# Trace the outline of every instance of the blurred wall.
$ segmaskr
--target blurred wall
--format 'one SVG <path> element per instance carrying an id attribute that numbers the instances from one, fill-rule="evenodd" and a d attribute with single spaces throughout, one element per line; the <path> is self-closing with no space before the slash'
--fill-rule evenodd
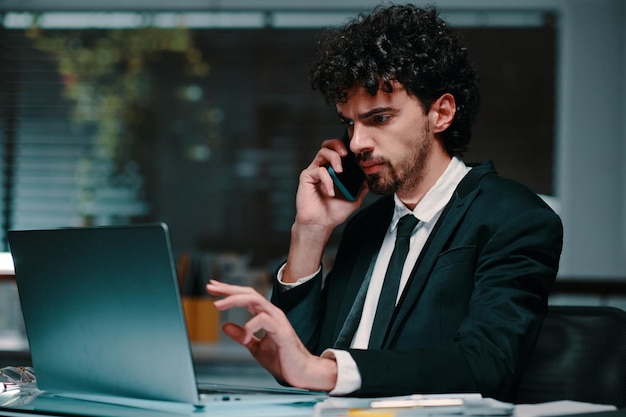
<path id="1" fill-rule="evenodd" d="M 516 13 L 522 11 L 554 11 L 558 17 L 559 33 L 559 61 L 557 67 L 557 107 L 555 169 L 555 189 L 565 229 L 565 238 L 560 275 L 569 278 L 626 278 L 626 169 L 623 163 L 626 158 L 626 51 L 626 2 L 621 0 L 441 0 L 416 3 L 425 4 L 435 3 L 443 12 L 492 10 Z M 313 2 L 302 0 L 206 0 L 199 6 L 196 0 L 179 0 L 174 8 L 249 9 L 311 11 L 322 10 L 326 11 L 367 10 L 379 2 L 370 0 L 320 0 Z M 0 10 L 47 9 L 89 10 L 92 6 L 81 0 L 30 0 L 0 0 Z M 110 9 L 162 8 L 173 9 L 171 0 L 109 0 Z"/>
<path id="2" fill-rule="evenodd" d="M 560 60 L 558 83 L 557 136 L 557 196 L 560 200 L 565 232 L 564 250 L 561 265 L 561 275 L 569 277 L 626 277 L 626 170 L 623 163 L 626 157 L 626 48 L 626 2 L 619 0 L 569 0 L 561 3 Z"/>

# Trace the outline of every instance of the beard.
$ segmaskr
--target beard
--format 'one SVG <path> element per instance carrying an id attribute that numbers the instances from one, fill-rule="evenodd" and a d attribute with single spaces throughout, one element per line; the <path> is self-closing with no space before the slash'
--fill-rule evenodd
<path id="1" fill-rule="evenodd" d="M 386 169 L 383 169 L 378 173 L 366 175 L 366 180 L 369 188 L 373 193 L 381 195 L 389 195 L 399 191 L 410 190 L 416 187 L 422 180 L 424 176 L 424 167 L 432 146 L 432 140 L 429 134 L 430 130 L 428 122 L 414 142 L 414 146 L 407 150 L 403 159 L 394 165 L 383 157 L 376 158 L 369 152 L 358 155 L 357 158 L 364 161 L 374 160 L 385 165 Z"/>

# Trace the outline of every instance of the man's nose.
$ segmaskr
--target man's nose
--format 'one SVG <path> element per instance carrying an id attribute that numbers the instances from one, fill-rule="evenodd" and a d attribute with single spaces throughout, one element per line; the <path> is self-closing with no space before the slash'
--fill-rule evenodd
<path id="1" fill-rule="evenodd" d="M 350 149 L 353 153 L 358 154 L 367 148 L 367 142 L 366 129 L 362 126 L 356 123 L 353 126 L 352 135 L 350 139 Z"/>

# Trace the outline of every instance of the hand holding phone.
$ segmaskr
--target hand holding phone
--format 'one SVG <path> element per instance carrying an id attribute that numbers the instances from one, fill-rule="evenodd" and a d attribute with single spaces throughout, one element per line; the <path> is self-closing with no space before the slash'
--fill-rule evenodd
<path id="1" fill-rule="evenodd" d="M 356 159 L 356 156 L 349 150 L 349 139 L 347 133 L 344 133 L 342 139 L 348 150 L 348 154 L 340 159 L 341 160 L 343 171 L 338 174 L 330 165 L 328 168 L 329 173 L 335 184 L 337 190 L 349 201 L 355 201 L 358 197 L 364 182 L 365 176 Z"/>

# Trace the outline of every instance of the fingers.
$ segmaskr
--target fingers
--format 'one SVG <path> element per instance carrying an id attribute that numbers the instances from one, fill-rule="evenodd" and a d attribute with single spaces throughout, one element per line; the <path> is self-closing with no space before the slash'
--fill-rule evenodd
<path id="1" fill-rule="evenodd" d="M 301 172 L 299 180 L 301 189 L 309 189 L 303 185 L 309 185 L 313 187 L 314 193 L 321 192 L 322 195 L 334 197 L 334 187 L 332 179 L 326 167 L 324 166 L 319 166 L 312 164 Z"/>
<path id="2" fill-rule="evenodd" d="M 322 375 L 331 375 L 322 381 L 325 385 L 318 384 L 318 360 L 311 366 L 311 361 L 315 359 L 302 343 L 284 313 L 252 288 L 227 284 L 211 280 L 207 286 L 207 292 L 226 297 L 215 302 L 216 307 L 223 310 L 233 307 L 243 307 L 253 312 L 253 316 L 242 326 L 232 323 L 226 323 L 222 328 L 225 334 L 236 342 L 246 347 L 255 359 L 275 377 L 298 387 L 306 388 L 310 385 L 315 388 L 329 386 L 331 390 L 335 382 L 336 369 L 334 373 L 323 370 Z M 265 331 L 263 335 L 256 336 L 261 330 Z M 311 374 L 313 382 L 304 373 Z"/>
<path id="3" fill-rule="evenodd" d="M 333 197 L 335 196 L 335 190 L 333 181 L 326 167 L 317 167 L 317 174 L 319 178 L 322 185 L 324 191 L 328 196 Z"/>
<path id="4" fill-rule="evenodd" d="M 251 288 L 226 284 L 212 280 L 207 286 L 207 291 L 216 295 L 226 295 L 226 297 L 214 302 L 215 307 L 221 311 L 236 307 L 243 307 L 253 316 L 242 326 L 232 323 L 225 323 L 222 328 L 225 334 L 238 343 L 246 347 L 252 352 L 260 342 L 259 338 L 254 335 L 258 332 L 263 331 L 267 334 L 271 334 L 278 340 L 284 340 L 288 342 L 288 337 L 284 334 L 290 326 L 284 313 L 263 296 Z"/>
<path id="5" fill-rule="evenodd" d="M 236 342 L 240 344 L 245 345 L 246 335 L 245 329 L 233 323 L 228 322 L 223 325 L 222 329 L 224 333 Z"/>
<path id="6" fill-rule="evenodd" d="M 212 280 L 207 285 L 207 291 L 214 295 L 226 296 L 214 302 L 215 307 L 221 311 L 227 310 L 236 307 L 241 307 L 246 309 L 253 317 L 242 327 L 233 324 L 227 329 L 233 333 L 228 335 L 243 344 L 247 344 L 251 341 L 254 334 L 261 330 L 274 333 L 282 328 L 287 320 L 282 310 L 275 306 L 267 299 L 251 287 L 247 287 L 227 284 Z"/>
<path id="7" fill-rule="evenodd" d="M 343 172 L 342 160 L 341 158 L 347 155 L 349 151 L 343 141 L 339 139 L 330 139 L 323 142 L 321 147 L 311 163 L 300 175 L 300 186 L 308 185 L 308 187 L 299 188 L 299 190 L 306 190 L 301 193 L 304 200 L 322 197 L 335 197 L 336 193 L 333 180 L 328 171 L 329 165 L 337 173 Z"/>
<path id="8" fill-rule="evenodd" d="M 326 148 L 331 149 L 343 156 L 347 155 L 347 149 L 345 143 L 340 139 L 334 138 L 336 139 L 329 139 L 322 142 L 321 148 Z"/>
<path id="9" fill-rule="evenodd" d="M 339 138 L 323 141 L 322 146 L 316 155 L 309 168 L 324 166 L 330 164 L 336 172 L 342 172 L 343 168 L 341 164 L 341 157 L 346 156 L 347 154 L 347 150 L 344 143 Z"/>
<path id="10" fill-rule="evenodd" d="M 250 287 L 228 284 L 220 281 L 214 280 L 209 280 L 209 282 L 206 286 L 206 289 L 210 294 L 218 296 L 224 296 L 236 294 L 254 293 L 258 294 L 254 289 Z"/>
<path id="11" fill-rule="evenodd" d="M 214 302 L 215 307 L 221 311 L 227 310 L 236 307 L 246 308 L 250 314 L 255 315 L 264 312 L 272 313 L 278 310 L 273 304 L 259 294 L 238 294 L 230 295 L 224 298 Z"/>
<path id="12" fill-rule="evenodd" d="M 278 309 L 268 300 L 252 288 L 248 287 L 227 284 L 213 280 L 210 280 L 206 287 L 207 292 L 213 295 L 226 297 L 214 302 L 215 307 L 221 311 L 236 307 L 242 307 L 247 309 L 250 314 L 255 315 L 263 311 L 270 311 Z"/>
<path id="13" fill-rule="evenodd" d="M 250 331 L 248 328 L 239 326 L 233 323 L 228 322 L 224 324 L 222 328 L 225 334 L 233 340 L 238 343 L 251 349 L 251 344 L 255 344 L 259 342 L 259 339 L 254 336 L 255 331 Z"/>

